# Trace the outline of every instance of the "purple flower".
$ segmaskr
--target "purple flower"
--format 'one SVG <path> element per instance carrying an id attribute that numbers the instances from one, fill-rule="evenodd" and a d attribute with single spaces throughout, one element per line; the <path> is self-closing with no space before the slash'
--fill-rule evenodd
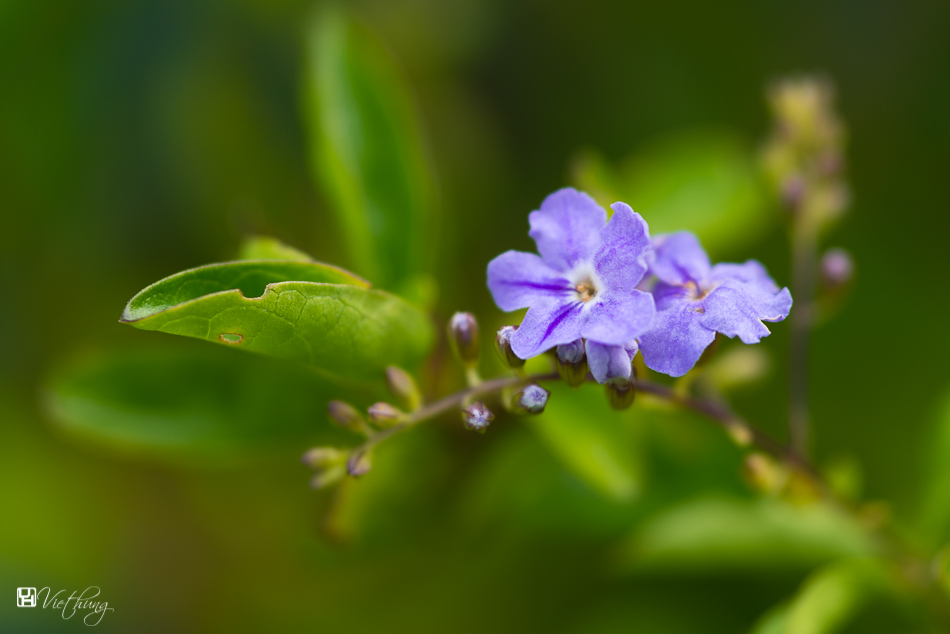
<path id="1" fill-rule="evenodd" d="M 608 223 L 605 210 L 586 194 L 567 188 L 553 193 L 544 200 L 540 209 L 529 214 L 530 236 L 535 240 L 540 255 L 509 250 L 488 264 L 488 286 L 497 305 L 505 311 L 529 308 L 521 325 L 511 338 L 512 349 L 519 358 L 530 358 L 556 346 L 584 338 L 610 345 L 622 344 L 639 336 L 651 324 L 655 311 L 652 295 L 636 289 L 647 268 L 652 252 L 647 223 L 627 205 L 619 202 L 611 206 L 615 213 Z"/>
<path id="2" fill-rule="evenodd" d="M 631 340 L 621 345 L 607 345 L 590 340 L 586 340 L 586 349 L 588 365 L 592 374 L 599 384 L 603 384 L 613 379 L 629 379 L 632 372 L 632 361 L 638 351 L 639 346 L 636 340 Z"/>
<path id="3" fill-rule="evenodd" d="M 648 368 L 674 376 L 682 376 L 692 368 L 718 332 L 730 337 L 737 337 L 745 344 L 759 343 L 761 337 L 771 334 L 762 321 L 774 322 L 783 320 L 789 312 L 793 301 L 787 288 L 779 289 L 760 263 L 751 259 L 743 264 L 724 263 L 713 266 L 695 236 L 687 231 L 654 238 L 655 259 L 650 270 L 658 279 L 653 291 L 657 311 L 656 318 L 649 330 L 639 338 L 640 349 Z"/>

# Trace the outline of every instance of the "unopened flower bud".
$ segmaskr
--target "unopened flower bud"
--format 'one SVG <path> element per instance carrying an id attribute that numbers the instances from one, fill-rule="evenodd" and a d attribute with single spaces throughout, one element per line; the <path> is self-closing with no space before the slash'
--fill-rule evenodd
<path id="1" fill-rule="evenodd" d="M 634 381 L 632 379 L 622 379 L 618 378 L 609 380 L 604 384 L 606 394 L 611 407 L 618 410 L 623 410 L 628 408 L 633 404 L 635 396 Z"/>
<path id="2" fill-rule="evenodd" d="M 853 277 L 854 267 L 853 259 L 848 252 L 840 248 L 832 248 L 827 251 L 822 258 L 821 263 L 821 277 L 822 283 L 825 288 L 834 289 L 840 288 L 848 284 Z"/>
<path id="3" fill-rule="evenodd" d="M 752 452 L 745 457 L 743 468 L 743 474 L 747 482 L 758 491 L 765 493 L 777 493 L 784 485 L 788 475 L 785 469 L 769 456 L 758 452 Z"/>
<path id="4" fill-rule="evenodd" d="M 518 414 L 539 414 L 543 412 L 551 392 L 533 383 L 527 385 L 514 395 L 511 402 L 511 412 Z"/>
<path id="5" fill-rule="evenodd" d="M 306 452 L 302 457 L 303 464 L 312 468 L 321 468 L 333 465 L 342 462 L 344 454 L 338 449 L 330 447 L 314 447 Z"/>
<path id="6" fill-rule="evenodd" d="M 311 488 L 318 490 L 334 484 L 343 478 L 346 473 L 344 466 L 341 464 L 325 470 L 318 471 L 311 479 L 310 484 Z"/>
<path id="7" fill-rule="evenodd" d="M 369 418 L 374 423 L 380 426 L 387 427 L 391 426 L 399 422 L 405 415 L 402 411 L 385 402 L 378 402 L 368 409 Z"/>
<path id="8" fill-rule="evenodd" d="M 493 413 L 480 401 L 476 401 L 467 407 L 462 409 L 461 415 L 466 429 L 478 431 L 483 434 L 494 417 Z"/>
<path id="9" fill-rule="evenodd" d="M 362 415 L 352 406 L 344 401 L 334 400 L 328 403 L 328 415 L 331 420 L 346 429 L 359 432 L 364 433 L 365 421 Z"/>
<path id="10" fill-rule="evenodd" d="M 557 346 L 555 352 L 555 360 L 558 371 L 565 383 L 572 387 L 577 387 L 585 382 L 588 369 L 583 339 L 579 339 L 574 342 Z"/>
<path id="11" fill-rule="evenodd" d="M 357 477 L 364 475 L 370 471 L 372 466 L 370 455 L 368 451 L 355 451 L 347 458 L 346 467 L 347 472 L 350 476 Z"/>
<path id="12" fill-rule="evenodd" d="M 513 369 L 522 368 L 525 364 L 525 360 L 518 357 L 514 352 L 511 345 L 511 338 L 517 330 L 519 326 L 504 326 L 498 332 L 496 338 L 496 349 L 505 365 Z"/>
<path id="13" fill-rule="evenodd" d="M 456 312 L 448 323 L 448 339 L 453 352 L 460 361 L 468 367 L 472 367 L 477 362 L 479 350 L 479 333 L 477 321 L 472 313 L 462 312 Z"/>
<path id="14" fill-rule="evenodd" d="M 407 372 L 396 366 L 388 366 L 386 369 L 386 379 L 389 390 L 407 410 L 414 411 L 420 407 L 422 403 L 422 398 L 421 393 L 414 379 Z"/>

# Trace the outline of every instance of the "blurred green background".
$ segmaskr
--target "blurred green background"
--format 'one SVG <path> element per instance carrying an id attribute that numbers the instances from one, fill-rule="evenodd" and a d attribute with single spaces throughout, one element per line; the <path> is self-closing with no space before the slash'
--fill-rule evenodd
<path id="1" fill-rule="evenodd" d="M 695 419 L 632 410 L 622 416 L 556 391 L 549 406 L 596 419 L 616 435 L 621 476 L 571 464 L 572 441 L 542 429 L 545 420 L 502 420 L 482 437 L 446 420 L 405 435 L 381 452 L 373 472 L 338 495 L 310 491 L 298 456 L 310 445 L 335 440 L 322 409 L 333 388 L 285 364 L 118 324 L 122 307 L 140 288 L 182 269 L 235 258 L 247 234 L 270 234 L 325 261 L 360 268 L 343 245 L 329 194 L 310 175 L 304 82 L 307 28 L 317 6 L 296 0 L 7 2 L 0 3 L 0 582 L 0 630 L 18 632 L 63 631 L 85 626 L 44 611 L 17 610 L 12 599 L 17 586 L 81 589 L 96 584 L 114 609 L 99 627 L 122 632 L 288 631 L 349 632 L 741 632 L 797 589 L 812 565 L 861 545 L 842 528 L 837 542 L 797 553 L 782 533 L 747 552 L 664 545 L 663 536 L 702 527 L 723 509 L 688 507 L 690 500 L 751 500 L 739 474 L 741 455 L 724 437 Z M 367 0 L 344 5 L 355 21 L 384 42 L 408 83 L 439 188 L 432 199 L 433 240 L 424 246 L 438 287 L 433 313 L 439 325 L 455 310 L 473 310 L 487 332 L 514 319 L 496 310 L 484 284 L 486 262 L 508 248 L 531 250 L 526 216 L 550 192 L 569 183 L 593 189 L 626 169 L 624 198 L 656 228 L 650 215 L 649 169 L 683 143 L 752 159 L 770 127 L 763 89 L 779 74 L 822 71 L 835 81 L 848 133 L 853 209 L 829 240 L 852 251 L 859 275 L 850 302 L 813 337 L 811 376 L 815 455 L 819 464 L 858 462 L 866 499 L 887 499 L 897 520 L 912 521 L 920 503 L 925 452 L 950 382 L 943 317 L 950 304 L 937 285 L 946 271 L 946 171 L 950 141 L 950 6 L 945 3 L 690 3 Z M 239 456 L 197 451 L 183 458 L 95 441 L 55 424 L 46 394 L 71 371 L 113 354 L 125 355 L 115 377 L 116 390 L 140 369 L 158 368 L 195 386 L 193 419 L 214 429 L 234 423 L 249 429 Z M 777 208 L 753 188 L 743 192 L 736 217 L 707 228 L 713 259 L 760 258 L 780 284 L 789 284 L 788 250 Z M 755 387 L 734 393 L 737 411 L 779 436 L 784 435 L 787 325 L 777 323 L 763 345 L 773 371 Z M 439 346 L 426 374 L 433 394 L 459 387 L 462 378 Z M 889 625 L 894 610 L 852 625 L 853 631 L 917 631 Z M 179 421 L 186 443 L 192 419 Z M 164 354 L 185 365 L 167 368 Z M 485 373 L 501 369 L 486 357 Z M 155 412 L 168 405 L 155 393 Z"/>

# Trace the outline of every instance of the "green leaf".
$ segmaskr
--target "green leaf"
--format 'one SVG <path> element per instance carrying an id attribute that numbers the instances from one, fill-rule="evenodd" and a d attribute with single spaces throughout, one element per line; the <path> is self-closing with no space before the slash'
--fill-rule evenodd
<path id="1" fill-rule="evenodd" d="M 238 259 L 245 260 L 275 260 L 309 262 L 315 261 L 313 257 L 306 253 L 288 245 L 274 238 L 265 236 L 253 236 L 243 241 Z"/>
<path id="2" fill-rule="evenodd" d="M 71 434 L 124 451 L 183 461 L 229 460 L 285 447 L 297 453 L 310 444 L 335 444 L 354 440 L 326 421 L 326 404 L 330 399 L 350 396 L 345 390 L 331 384 L 306 368 L 267 359 L 256 359 L 224 350 L 195 346 L 182 348 L 130 350 L 77 358 L 55 373 L 47 383 L 45 404 L 54 421 Z"/>
<path id="3" fill-rule="evenodd" d="M 854 619 L 859 612 L 874 598 L 890 590 L 890 584 L 886 571 L 880 563 L 872 560 L 858 559 L 837 562 L 815 572 L 808 578 L 792 601 L 784 607 L 770 613 L 755 630 L 755 634 L 831 634 L 839 631 Z"/>
<path id="4" fill-rule="evenodd" d="M 543 414 L 527 419 L 530 427 L 563 463 L 596 491 L 615 500 L 626 501 L 636 496 L 640 488 L 640 465 L 634 452 L 634 439 L 629 430 L 623 413 L 613 410 L 608 403 L 602 387 L 590 384 L 574 390 L 561 383 L 548 386 L 552 393 L 547 408 Z"/>
<path id="5" fill-rule="evenodd" d="M 683 230 L 693 231 L 709 251 L 720 252 L 747 245 L 763 234 L 774 223 L 775 215 L 769 211 L 762 181 L 752 152 L 735 136 L 725 132 L 700 131 L 680 133 L 661 138 L 615 167 L 597 153 L 589 152 L 580 156 L 574 165 L 573 180 L 578 187 L 587 191 L 605 206 L 619 200 L 627 202 L 647 220 L 653 235 Z"/>
<path id="6" fill-rule="evenodd" d="M 398 291 L 419 285 L 435 243 L 434 220 L 435 183 L 422 139 L 421 121 L 409 88 L 390 53 L 374 34 L 350 21 L 340 10 L 329 7 L 320 13 L 307 32 L 308 53 L 305 82 L 306 118 L 309 126 L 311 156 L 315 177 L 330 198 L 332 209 L 338 218 L 355 269 L 384 288 Z"/>
<path id="7" fill-rule="evenodd" d="M 862 556 L 874 553 L 873 543 L 865 531 L 848 517 L 824 505 L 797 506 L 774 498 L 747 500 L 715 497 L 694 500 L 666 509 L 642 523 L 623 548 L 624 565 L 635 572 L 656 570 L 692 573 L 707 571 L 772 571 L 785 569 L 800 570 L 844 556 Z"/>
<path id="8" fill-rule="evenodd" d="M 414 368 L 428 350 L 432 339 L 432 327 L 426 315 L 387 292 L 366 288 L 366 282 L 340 269 L 319 263 L 268 261 L 240 261 L 197 268 L 168 277 L 144 289 L 128 303 L 121 320 L 138 328 L 197 338 L 275 357 L 305 363 L 330 376 L 353 380 L 381 380 L 387 365 Z"/>

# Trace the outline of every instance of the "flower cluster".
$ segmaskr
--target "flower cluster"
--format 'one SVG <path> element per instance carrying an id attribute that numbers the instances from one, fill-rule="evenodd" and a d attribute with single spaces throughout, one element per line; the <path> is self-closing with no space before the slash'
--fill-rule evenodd
<path id="1" fill-rule="evenodd" d="M 788 315 L 792 302 L 788 289 L 779 289 L 759 262 L 712 265 L 694 234 L 682 232 L 650 238 L 648 224 L 624 202 L 612 204 L 612 218 L 587 194 L 568 188 L 553 193 L 529 217 L 530 235 L 535 241 L 540 255 L 510 250 L 488 264 L 488 285 L 496 303 L 504 312 L 528 308 L 521 326 L 504 332 L 513 354 L 523 360 L 554 349 L 559 365 L 574 370 L 584 361 L 598 383 L 621 383 L 632 381 L 632 360 L 639 351 L 648 368 L 677 377 L 688 373 L 719 333 L 752 344 L 769 334 L 764 321 L 781 321 Z"/>

